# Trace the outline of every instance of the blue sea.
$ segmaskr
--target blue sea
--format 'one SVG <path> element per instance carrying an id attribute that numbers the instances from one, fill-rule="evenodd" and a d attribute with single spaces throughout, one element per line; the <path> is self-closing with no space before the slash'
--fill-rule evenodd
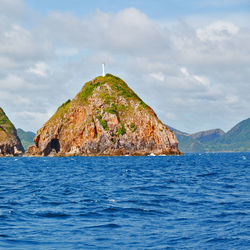
<path id="1" fill-rule="evenodd" d="M 218 153 L 214 154 L 187 154 L 183 156 L 131 157 L 79 157 L 57 158 L 0 158 L 0 249 L 250 249 L 250 153 Z"/>

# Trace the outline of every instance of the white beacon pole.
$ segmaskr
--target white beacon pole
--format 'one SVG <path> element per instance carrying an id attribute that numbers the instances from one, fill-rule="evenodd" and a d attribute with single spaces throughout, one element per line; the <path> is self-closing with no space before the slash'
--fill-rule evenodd
<path id="1" fill-rule="evenodd" d="M 104 78 L 105 74 L 105 69 L 104 66 L 105 68 L 105 63 L 102 63 L 102 75 Z"/>

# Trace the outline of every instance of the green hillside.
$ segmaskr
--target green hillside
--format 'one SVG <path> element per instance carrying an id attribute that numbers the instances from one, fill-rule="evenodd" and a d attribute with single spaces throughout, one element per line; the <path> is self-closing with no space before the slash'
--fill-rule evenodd
<path id="1" fill-rule="evenodd" d="M 225 132 L 223 130 L 219 129 L 214 129 L 210 130 L 198 132 L 194 134 L 189 135 L 191 138 L 197 140 L 201 143 L 207 143 L 211 141 L 213 141 L 218 138 L 225 134 Z"/>
<path id="2" fill-rule="evenodd" d="M 0 141 L 6 140 L 8 138 L 12 136 L 15 132 L 15 128 L 14 126 L 8 118 L 1 107 L 0 108 Z"/>
<path id="3" fill-rule="evenodd" d="M 206 151 L 232 151 L 236 152 L 245 151 L 250 151 L 250 118 L 246 119 L 247 120 L 242 121 L 235 126 L 225 134 L 212 142 L 205 145 Z"/>
<path id="4" fill-rule="evenodd" d="M 191 134 L 185 133 L 170 127 L 174 132 L 179 142 L 179 149 L 183 152 L 226 152 L 237 152 L 250 151 L 250 118 L 240 122 L 225 134 L 221 129 L 215 129 L 206 131 L 202 131 L 197 133 Z"/>
<path id="5" fill-rule="evenodd" d="M 178 147 L 181 152 L 191 153 L 192 152 L 204 152 L 204 148 L 202 144 L 197 140 L 193 138 L 187 133 L 181 131 L 173 128 L 169 126 L 168 126 L 175 134 L 177 138 L 179 143 Z"/>
<path id="6" fill-rule="evenodd" d="M 35 133 L 29 131 L 27 132 L 19 128 L 18 127 L 17 132 L 18 136 L 20 139 L 23 146 L 25 150 L 26 151 L 29 146 L 34 145 L 33 138 L 34 140 L 35 134 Z"/>
<path id="7" fill-rule="evenodd" d="M 0 106 L 0 156 L 21 156 L 24 151 L 24 149 L 18 136 L 17 133 L 15 126 L 13 124 L 9 119 L 2 108 Z"/>

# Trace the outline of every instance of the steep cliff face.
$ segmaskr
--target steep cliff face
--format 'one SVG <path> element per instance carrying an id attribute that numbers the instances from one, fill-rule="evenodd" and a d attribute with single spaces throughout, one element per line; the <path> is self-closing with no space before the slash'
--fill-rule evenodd
<path id="1" fill-rule="evenodd" d="M 38 132 L 34 140 L 35 146 L 30 147 L 27 152 L 27 155 L 55 156 L 63 156 L 80 155 L 84 156 L 99 155 L 147 155 L 152 153 L 156 155 L 165 154 L 181 154 L 178 150 L 178 142 L 173 132 L 159 120 L 153 110 L 148 106 L 130 89 L 126 83 L 119 78 L 109 74 L 104 77 L 98 77 L 85 84 L 81 90 L 72 101 L 69 100 L 59 107 L 55 114 L 50 118 Z"/>
<path id="2" fill-rule="evenodd" d="M 24 150 L 22 145 L 17 135 L 17 132 L 14 126 L 10 121 L 4 112 L 2 108 L 0 108 L 0 156 L 18 156 L 23 154 Z"/>

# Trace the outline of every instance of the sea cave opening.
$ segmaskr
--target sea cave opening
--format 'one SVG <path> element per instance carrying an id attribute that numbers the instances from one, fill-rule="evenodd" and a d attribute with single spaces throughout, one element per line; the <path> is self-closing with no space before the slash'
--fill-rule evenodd
<path id="1" fill-rule="evenodd" d="M 55 149 L 55 150 L 57 154 L 60 150 L 60 144 L 58 139 L 52 139 L 51 144 L 51 150 Z"/>
<path id="2" fill-rule="evenodd" d="M 47 146 L 45 150 L 44 149 L 45 156 L 49 155 L 50 153 L 54 151 L 54 152 L 58 153 L 60 150 L 60 143 L 58 139 L 52 139 L 48 145 Z"/>

